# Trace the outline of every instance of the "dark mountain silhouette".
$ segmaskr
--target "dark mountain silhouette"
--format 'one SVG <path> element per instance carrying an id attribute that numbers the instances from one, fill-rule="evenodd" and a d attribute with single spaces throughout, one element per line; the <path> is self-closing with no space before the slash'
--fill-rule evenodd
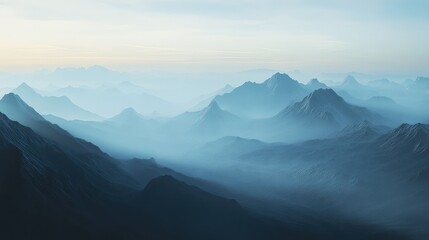
<path id="1" fill-rule="evenodd" d="M 282 226 L 278 222 L 265 220 L 252 215 L 240 206 L 236 201 L 222 198 L 206 192 L 198 188 L 176 180 L 170 176 L 164 176 L 152 180 L 140 194 L 139 198 L 154 218 L 153 221 L 164 225 L 173 226 L 172 230 L 177 228 L 185 236 L 191 233 L 197 239 L 207 238 L 216 239 L 222 239 L 225 237 L 235 239 L 281 239 L 287 235 L 278 234 Z M 289 235 L 294 236 L 293 231 Z"/>
<path id="2" fill-rule="evenodd" d="M 64 96 L 59 97 L 53 96 L 43 96 L 39 94 L 33 89 L 25 83 L 23 83 L 12 92 L 17 94 L 27 102 L 31 104 L 37 111 L 43 114 L 50 114 L 58 116 L 67 119 L 74 120 L 72 119 L 89 120 L 101 120 L 102 118 L 74 104 L 71 100 Z"/>
<path id="3" fill-rule="evenodd" d="M 129 176 L 119 162 L 106 156 L 102 160 L 93 154 L 77 155 L 58 146 L 53 142 L 38 135 L 30 129 L 10 120 L 4 115 L 0 113 L 0 151 L 2 155 L 0 173 L 0 197 L 0 207 L 2 211 L 0 218 L 0 236 L 5 239 L 188 239 L 227 239 L 231 237 L 235 239 L 283 239 L 287 238 L 302 239 L 320 239 L 318 224 L 308 226 L 310 232 L 294 226 L 289 227 L 282 223 L 251 213 L 235 201 L 216 196 L 193 186 L 189 185 L 170 176 L 159 177 L 152 180 L 141 191 L 142 185 Z M 328 234 L 330 239 L 337 234 Z"/>
<path id="4" fill-rule="evenodd" d="M 8 181 L 3 183 L 1 195 L 7 198 L 1 198 L 1 208 L 6 208 L 1 217 L 1 234 L 7 239 L 56 239 L 60 238 L 73 239 L 79 238 L 88 239 L 95 237 L 94 230 L 101 225 L 106 224 L 111 220 L 101 218 L 100 211 L 106 211 L 112 203 L 113 199 L 108 198 L 109 194 L 121 195 L 129 192 L 131 188 L 138 188 L 136 181 L 121 172 L 114 162 L 102 155 L 94 155 L 91 151 L 84 155 L 78 154 L 74 155 L 46 139 L 38 135 L 30 129 L 10 120 L 4 115 L 0 113 L 0 137 L 2 144 L 1 151 L 7 153 L 7 158 L 0 161 L 3 166 L 9 168 L 1 170 L 8 172 L 5 177 Z M 97 224 L 87 225 L 91 215 L 100 217 Z"/>
<path id="5" fill-rule="evenodd" d="M 351 124 L 352 123 L 367 120 L 376 120 L 377 116 L 364 108 L 351 105 L 346 102 L 331 89 L 318 89 L 307 96 L 301 101 L 291 105 L 276 115 L 275 119 L 286 122 L 291 121 L 298 121 L 302 124 L 307 124 L 322 125 L 334 128 Z"/>
<path id="6" fill-rule="evenodd" d="M 303 85 L 289 77 L 287 74 L 276 73 L 273 76 L 262 83 L 247 82 L 236 88 L 231 92 L 215 98 L 215 100 L 223 110 L 229 111 L 240 116 L 261 118 L 262 117 L 267 117 L 272 116 L 292 102 L 305 96 L 308 92 Z"/>
<path id="7" fill-rule="evenodd" d="M 133 239 L 137 238 L 154 239 L 200 239 L 200 237 L 210 237 L 214 239 L 224 239 L 232 233 L 239 239 L 259 239 L 264 236 L 285 236 L 287 232 L 282 224 L 262 224 L 260 217 L 254 217 L 233 201 L 224 199 L 210 194 L 169 177 L 160 178 L 149 183 L 143 191 L 139 193 L 140 184 L 125 173 L 120 163 L 104 154 L 98 156 L 92 152 L 85 154 L 75 154 L 38 135 L 30 129 L 10 120 L 4 115 L 0 113 L 0 124 L 1 180 L 0 189 L 2 214 L 0 218 L 1 236 L 10 239 L 105 239 L 110 238 Z M 194 222 L 200 226 L 194 231 L 188 231 L 195 228 Z M 236 226 L 244 226 L 237 230 Z"/>

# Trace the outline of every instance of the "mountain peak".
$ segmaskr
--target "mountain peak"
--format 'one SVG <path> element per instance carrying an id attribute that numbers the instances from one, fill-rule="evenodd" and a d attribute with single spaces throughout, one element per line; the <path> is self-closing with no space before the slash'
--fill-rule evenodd
<path id="1" fill-rule="evenodd" d="M 21 98 L 16 94 L 12 93 L 7 93 L 9 94 L 5 94 L 1 100 L 0 101 L 0 102 L 10 104 L 25 104 Z"/>
<path id="2" fill-rule="evenodd" d="M 17 94 L 11 93 L 7 93 L 9 94 L 4 95 L 2 99 L 0 101 L 0 111 L 7 115 L 7 116 L 13 120 L 17 121 L 28 120 L 39 120 L 43 121 L 45 119 L 31 107 L 24 102 Z"/>
<path id="3" fill-rule="evenodd" d="M 14 90 L 12 91 L 17 93 L 20 94 L 18 93 L 31 94 L 37 94 L 35 90 L 28 85 L 28 84 L 24 82 L 22 83 Z"/>
<path id="4" fill-rule="evenodd" d="M 128 107 L 128 108 L 123 109 L 120 113 L 109 119 L 109 121 L 129 121 L 133 119 L 143 119 L 144 117 L 133 108 L 132 107 Z"/>
<path id="5" fill-rule="evenodd" d="M 269 88 L 275 88 L 279 85 L 283 83 L 292 82 L 296 82 L 296 80 L 292 79 L 290 76 L 285 73 L 280 73 L 278 72 L 276 73 L 264 82 Z"/>
<path id="6" fill-rule="evenodd" d="M 279 113 L 276 117 L 281 119 L 286 118 L 299 119 L 299 123 L 305 120 L 309 122 L 318 123 L 323 122 L 336 127 L 343 127 L 358 121 L 362 121 L 366 119 L 370 120 L 376 118 L 373 114 L 364 108 L 351 105 L 346 102 L 339 96 L 338 96 L 334 90 L 327 88 L 329 89 L 319 89 L 306 96 L 304 99 L 289 106 Z"/>
<path id="7" fill-rule="evenodd" d="M 311 79 L 312 80 L 308 83 L 311 84 L 320 84 L 321 82 L 316 78 L 315 78 Z"/>
<path id="8" fill-rule="evenodd" d="M 350 75 L 348 75 L 344 80 L 342 84 L 340 85 L 343 87 L 349 87 L 358 86 L 362 85 L 356 80 L 356 78 Z"/>
<path id="9" fill-rule="evenodd" d="M 305 88 L 310 91 L 313 91 L 318 89 L 322 89 L 329 88 L 327 85 L 319 81 L 319 80 L 315 78 L 313 79 L 309 82 L 306 85 L 305 83 Z"/>
<path id="10" fill-rule="evenodd" d="M 345 101 L 339 96 L 338 96 L 334 90 L 330 88 L 326 88 L 328 89 L 318 89 L 314 91 L 303 100 L 306 101 L 310 103 L 319 103 L 336 102 L 341 101 L 339 102 Z"/>

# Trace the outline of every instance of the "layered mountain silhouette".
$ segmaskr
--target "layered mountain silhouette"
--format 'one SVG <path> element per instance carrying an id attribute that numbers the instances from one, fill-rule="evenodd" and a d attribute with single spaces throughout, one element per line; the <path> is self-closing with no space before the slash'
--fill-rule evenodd
<path id="1" fill-rule="evenodd" d="M 303 85 L 289 77 L 287 74 L 276 73 L 273 76 L 262 83 L 247 82 L 236 88 L 231 92 L 215 98 L 215 100 L 221 108 L 243 117 L 260 118 L 273 116 L 290 103 L 303 97 L 308 94 L 308 92 Z"/>
<path id="2" fill-rule="evenodd" d="M 0 237 L 7 239 L 134 239 L 138 238 L 151 239 L 199 239 L 203 238 L 224 239 L 232 236 L 236 239 L 283 239 L 287 236 L 306 235 L 303 231 L 290 230 L 283 224 L 251 214 L 234 201 L 215 196 L 196 187 L 192 187 L 169 176 L 154 179 L 141 191 L 141 185 L 124 171 L 120 163 L 99 151 L 87 151 L 83 146 L 79 155 L 64 145 L 57 145 L 55 141 L 42 137 L 29 128 L 8 119 L 5 115 L 0 113 L 0 153 L 2 153 L 1 166 L 0 200 L 1 216 Z"/>
<path id="3" fill-rule="evenodd" d="M 101 120 L 102 118 L 95 114 L 83 109 L 75 104 L 68 98 L 64 96 L 59 97 L 53 96 L 43 96 L 39 94 L 33 89 L 25 83 L 22 83 L 20 86 L 13 90 L 13 93 L 17 94 L 27 102 L 39 112 L 42 114 L 50 114 L 55 115 L 62 118 L 71 120 L 75 119 L 86 120 Z"/>
<path id="4" fill-rule="evenodd" d="M 99 115 L 108 117 L 121 111 L 126 108 L 132 107 L 137 111 L 147 116 L 151 116 L 155 112 L 167 114 L 176 113 L 180 108 L 174 104 L 146 92 L 142 89 L 135 87 L 133 92 L 125 88 L 108 86 L 103 88 L 99 88 L 71 87 L 62 88 L 55 92 L 55 94 L 67 96 L 77 104 L 84 107 L 90 111 L 99 114 Z M 103 98 L 103 102 L 99 100 Z"/>
<path id="5" fill-rule="evenodd" d="M 80 121 L 76 120 L 72 121 L 68 121 L 51 115 L 44 117 L 48 120 L 53 123 L 57 124 L 77 137 L 85 139 L 94 143 L 101 147 L 105 151 L 112 155 L 122 158 L 145 157 L 149 157 L 153 154 L 146 148 L 152 144 L 158 144 L 153 137 L 154 133 L 159 132 L 159 123 L 151 119 L 145 117 L 138 113 L 133 108 L 128 108 L 111 118 L 103 121 Z M 145 155 L 141 154 L 146 151 Z"/>

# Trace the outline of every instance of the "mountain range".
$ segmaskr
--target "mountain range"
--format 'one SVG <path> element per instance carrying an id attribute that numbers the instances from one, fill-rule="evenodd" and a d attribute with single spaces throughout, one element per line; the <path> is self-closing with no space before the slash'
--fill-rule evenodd
<path id="1" fill-rule="evenodd" d="M 269 224 L 244 210 L 237 202 L 216 196 L 177 180 L 170 176 L 162 176 L 151 181 L 141 190 L 142 186 L 125 172 L 118 161 L 96 149 L 88 151 L 90 144 L 77 139 L 82 145 L 78 154 L 64 143 L 57 145 L 55 140 L 42 137 L 29 128 L 8 119 L 5 115 L 0 113 L 0 151 L 2 155 L 2 179 L 0 189 L 2 214 L 1 219 L 1 237 L 20 239 L 30 238 L 35 239 L 102 239 L 111 238 L 132 239 L 136 238 L 155 239 L 198 239 L 205 236 L 210 236 L 214 239 L 223 239 L 228 236 L 244 239 L 258 239 L 263 236 L 283 236 L 288 232 L 279 224 Z M 189 231 L 193 221 L 200 226 L 197 231 Z M 185 213 L 189 222 L 181 220 Z M 235 228 L 236 224 L 245 228 Z"/>
<path id="2" fill-rule="evenodd" d="M 79 105 L 84 107 L 90 111 L 100 115 L 101 116 L 108 118 L 114 115 L 126 108 L 133 108 L 146 116 L 155 116 L 159 114 L 170 115 L 180 113 L 181 108 L 175 104 L 171 103 L 156 96 L 148 93 L 141 88 L 134 86 L 134 92 L 129 90 L 130 85 L 122 82 L 119 85 L 93 88 L 95 87 L 74 87 L 70 86 L 56 90 L 52 95 L 59 96 L 66 96 Z M 103 102 L 99 100 L 103 98 Z"/>
<path id="3" fill-rule="evenodd" d="M 25 84 L 0 99 L 0 239 L 335 239 L 428 239 L 429 196 L 427 189 L 429 178 L 429 126 L 425 121 L 429 118 L 424 101 L 429 98 L 425 77 L 398 83 L 385 79 L 370 81 L 361 75 L 358 82 L 353 76 L 347 77 L 341 85 L 330 87 L 314 78 L 305 85 L 284 74 L 276 73 L 262 83 L 247 82 L 236 88 L 229 86 L 194 100 L 193 105 L 201 100 L 199 108 L 183 112 L 185 107 L 191 106 L 189 99 L 198 95 L 191 81 L 176 85 L 186 89 L 175 93 L 185 94 L 184 101 L 171 104 L 147 92 L 155 92 L 174 100 L 167 90 L 152 90 L 139 85 L 147 82 L 142 79 L 121 79 L 122 73 L 106 81 L 98 79 L 99 87 L 83 79 L 71 80 L 83 73 L 87 76 L 103 76 L 108 73 L 105 68 L 96 67 L 88 69 L 61 69 L 54 73 L 69 75 L 68 82 L 52 82 L 51 89 L 68 84 L 81 87 L 67 87 L 54 92 L 35 91 Z M 89 118 L 73 101 L 107 118 Z M 205 89 L 214 89 L 219 83 L 209 83 L 203 74 Z"/>
<path id="4" fill-rule="evenodd" d="M 236 239 L 335 239 L 354 238 L 377 239 L 381 236 L 386 237 L 391 234 L 371 230 L 371 228 L 347 226 L 350 231 L 332 231 L 325 233 L 323 226 L 333 226 L 313 217 L 306 220 L 289 225 L 277 220 L 254 213 L 240 205 L 237 201 L 217 196 L 168 175 L 162 175 L 149 180 L 141 174 L 152 176 L 168 172 L 198 184 L 200 180 L 189 178 L 168 169 L 160 167 L 151 160 L 134 159 L 129 161 L 121 162 L 100 151 L 97 147 L 83 140 L 76 139 L 58 127 L 57 132 L 65 137 L 43 137 L 31 128 L 23 126 L 0 112 L 0 152 L 3 156 L 0 162 L 0 208 L 2 212 L 0 219 L 0 237 L 7 239 L 177 239 L 224 239 L 232 237 Z M 18 109 L 14 117 L 27 124 L 46 121 L 16 95 L 10 93 L 1 100 L 2 110 Z M 71 145 L 61 140 L 67 139 L 79 145 Z M 308 218 L 309 213 L 303 213 L 300 217 L 296 219 Z M 44 127 L 49 128 L 56 126 L 45 122 Z"/>

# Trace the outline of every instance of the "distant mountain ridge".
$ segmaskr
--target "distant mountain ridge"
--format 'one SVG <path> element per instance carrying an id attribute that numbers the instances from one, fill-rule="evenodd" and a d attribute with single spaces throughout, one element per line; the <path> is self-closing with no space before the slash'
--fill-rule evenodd
<path id="1" fill-rule="evenodd" d="M 17 94 L 27 102 L 31 104 L 37 111 L 43 114 L 50 114 L 67 119 L 72 120 L 78 119 L 83 120 L 101 120 L 101 117 L 82 108 L 74 104 L 71 100 L 64 96 L 59 97 L 51 96 L 43 96 L 39 94 L 33 89 L 25 83 L 23 83 L 11 92 Z"/>

